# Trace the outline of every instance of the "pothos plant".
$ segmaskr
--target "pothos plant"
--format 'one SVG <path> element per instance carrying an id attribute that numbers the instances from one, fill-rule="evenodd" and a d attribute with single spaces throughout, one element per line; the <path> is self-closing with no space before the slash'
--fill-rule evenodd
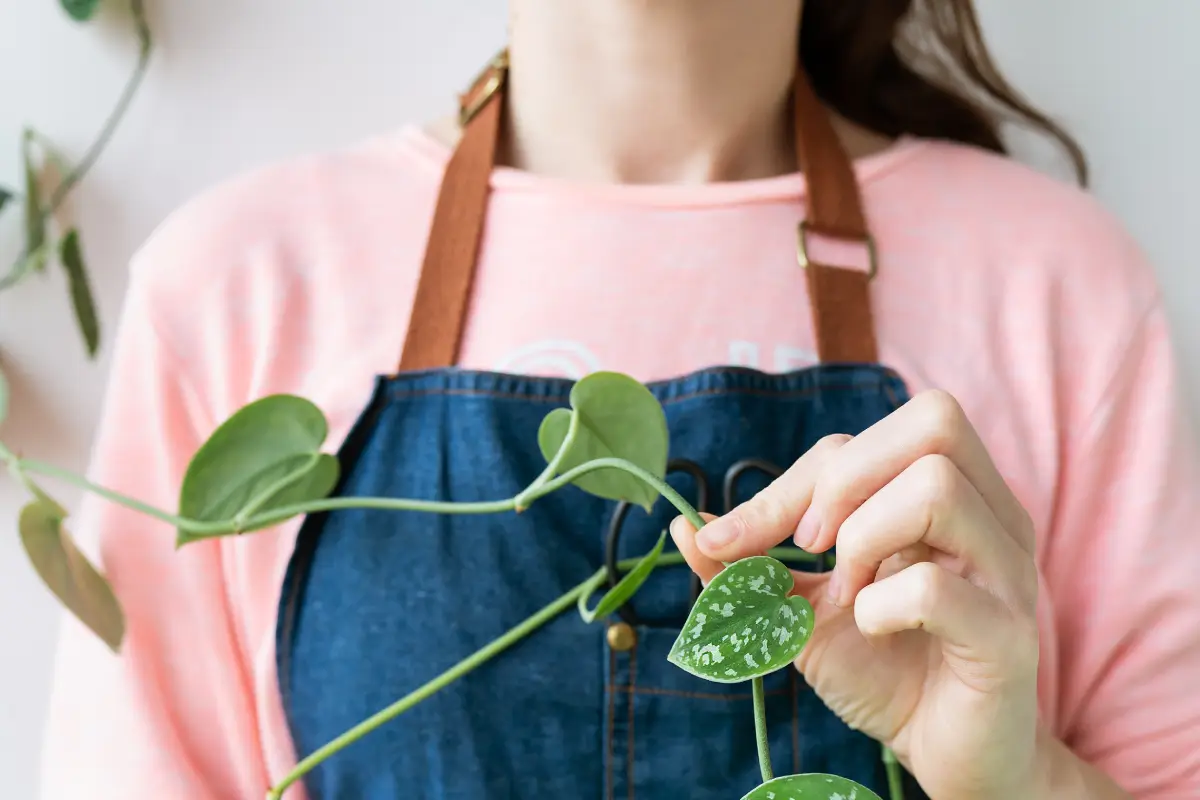
<path id="1" fill-rule="evenodd" d="M 0 185 L 0 217 L 10 208 L 20 208 L 23 216 L 24 242 L 16 259 L 0 277 L 0 291 L 10 290 L 34 274 L 44 273 L 52 260 L 57 260 L 65 271 L 74 314 L 89 358 L 97 355 L 100 339 L 100 327 L 86 266 L 80 234 L 74 226 L 67 225 L 63 231 L 58 230 L 58 215 L 64 202 L 102 154 L 127 110 L 146 72 L 151 49 L 151 36 L 142 0 L 130 0 L 130 10 L 139 45 L 137 63 L 120 96 L 98 135 L 77 164 L 71 164 L 47 137 L 32 127 L 26 127 L 20 139 L 22 172 L 21 189 Z M 59 0 L 60 7 L 76 22 L 87 22 L 94 18 L 103 0 Z M 47 180 L 52 171 L 55 181 Z"/>
<path id="2" fill-rule="evenodd" d="M 173 526 L 178 547 L 218 537 L 249 534 L 306 514 L 356 507 L 447 514 L 517 513 L 568 485 L 608 500 L 623 500 L 650 510 L 660 495 L 699 529 L 705 521 L 665 480 L 669 446 L 665 411 L 650 391 L 631 377 L 611 372 L 596 372 L 575 383 L 568 406 L 551 410 L 540 425 L 537 442 L 548 464 L 523 491 L 509 498 L 470 503 L 381 497 L 331 497 L 340 475 L 338 457 L 322 451 L 327 435 L 327 419 L 311 401 L 292 395 L 272 395 L 248 404 L 221 424 L 191 458 L 180 487 L 177 514 L 158 509 L 51 465 L 19 457 L 0 443 L 0 457 L 32 496 L 19 517 L 20 536 L 35 569 L 59 600 L 114 651 L 119 651 L 124 632 L 123 610 L 106 580 L 73 543 L 64 526 L 66 511 L 33 478 L 38 475 L 60 479 Z M 765 719 L 764 676 L 790 666 L 812 636 L 814 611 L 805 598 L 792 594 L 793 576 L 785 562 L 812 556 L 783 548 L 727 564 L 699 595 L 669 654 L 669 662 L 701 679 L 721 683 L 751 683 L 761 783 L 742 800 L 880 800 L 872 791 L 846 778 L 827 774 L 799 774 L 776 777 L 772 772 Z M 649 554 L 620 564 L 624 577 L 590 606 L 608 576 L 603 568 L 493 642 L 306 757 L 266 795 L 274 800 L 325 759 L 400 715 L 532 633 L 553 618 L 575 607 L 585 625 L 607 617 L 632 597 L 658 566 L 683 563 L 679 552 L 664 552 L 665 531 Z M 898 767 L 886 758 L 893 799 L 900 797 Z"/>

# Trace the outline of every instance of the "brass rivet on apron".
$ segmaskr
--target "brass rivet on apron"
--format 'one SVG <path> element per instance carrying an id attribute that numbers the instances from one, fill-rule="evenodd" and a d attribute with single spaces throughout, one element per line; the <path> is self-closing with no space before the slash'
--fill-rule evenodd
<path id="1" fill-rule="evenodd" d="M 624 622 L 619 622 L 609 626 L 607 630 L 607 640 L 610 647 L 616 651 L 627 651 L 633 648 L 636 642 L 636 635 L 632 627 L 628 624 Z"/>

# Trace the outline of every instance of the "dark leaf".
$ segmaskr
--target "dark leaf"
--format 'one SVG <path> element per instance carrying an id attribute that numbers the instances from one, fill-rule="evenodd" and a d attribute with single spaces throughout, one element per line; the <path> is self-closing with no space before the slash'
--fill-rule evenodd
<path id="1" fill-rule="evenodd" d="M 79 22 L 85 22 L 91 19 L 95 14 L 101 3 L 101 0 L 60 0 L 60 5 L 71 18 Z"/>
<path id="2" fill-rule="evenodd" d="M 125 628 L 123 612 L 108 582 L 78 549 L 62 525 L 67 513 L 56 503 L 43 495 L 25 506 L 20 513 L 19 526 L 21 540 L 31 562 L 44 582 L 65 607 L 114 651 L 119 651 Z"/>
<path id="3" fill-rule="evenodd" d="M 76 319 L 90 357 L 95 357 L 99 343 L 99 325 L 94 301 L 77 231 L 72 228 L 60 242 L 60 258 L 68 277 L 70 293 Z"/>
<path id="4" fill-rule="evenodd" d="M 608 616 L 622 606 L 628 599 L 632 597 L 653 571 L 662 553 L 667 535 L 664 531 L 655 547 L 645 556 L 608 592 L 603 596 L 595 609 L 589 610 L 586 606 L 588 597 L 586 593 L 580 596 L 578 607 L 581 616 L 586 623 Z"/>
<path id="5" fill-rule="evenodd" d="M 15 196 L 14 192 L 4 187 L 0 187 L 0 214 L 3 210 Z"/>

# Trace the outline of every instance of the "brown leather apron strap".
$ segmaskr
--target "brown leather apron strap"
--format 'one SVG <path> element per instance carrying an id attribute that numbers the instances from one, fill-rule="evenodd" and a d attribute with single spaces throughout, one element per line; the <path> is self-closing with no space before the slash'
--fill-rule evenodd
<path id="1" fill-rule="evenodd" d="M 794 105 L 798 160 L 806 181 L 807 218 L 798 225 L 797 255 L 800 265 L 807 273 L 812 315 L 819 360 L 823 363 L 838 362 L 873 363 L 878 359 L 869 287 L 877 269 L 876 248 L 867 227 L 853 164 L 836 134 L 827 111 L 821 104 L 802 69 L 798 68 L 794 82 Z M 869 263 L 867 271 L 816 263 L 808 256 L 810 234 L 860 241 L 866 246 Z"/>
<path id="2" fill-rule="evenodd" d="M 853 167 L 804 72 L 798 68 L 794 92 L 797 157 L 807 182 L 807 218 L 798 225 L 797 257 L 807 276 L 819 359 L 824 363 L 841 362 L 873 363 L 877 357 L 868 286 L 877 268 L 874 244 L 868 232 Z M 502 118 L 508 53 L 503 52 L 489 64 L 459 101 L 462 136 L 444 172 L 399 367 L 400 372 L 452 366 L 457 363 L 488 202 L 488 194 Z M 870 263 L 868 271 L 824 265 L 808 258 L 808 237 L 812 234 L 860 241 L 867 247 Z"/>
<path id="3" fill-rule="evenodd" d="M 460 120 L 462 135 L 444 172 L 399 366 L 401 372 L 451 366 L 457 363 L 481 240 L 504 103 L 504 84 L 507 73 L 507 55 L 503 51 L 484 70 L 460 99 Z"/>

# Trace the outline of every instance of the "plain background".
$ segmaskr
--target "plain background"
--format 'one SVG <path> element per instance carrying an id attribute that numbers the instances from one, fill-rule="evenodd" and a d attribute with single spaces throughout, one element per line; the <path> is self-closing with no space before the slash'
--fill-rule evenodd
<path id="1" fill-rule="evenodd" d="M 112 144 L 71 203 L 92 266 L 106 345 L 119 315 L 128 257 L 167 213 L 207 186 L 263 162 L 339 144 L 449 111 L 458 88 L 504 40 L 505 4 L 494 0 L 454 0 L 350 3 L 334 0 L 148 0 L 157 47 L 146 84 Z M 1079 136 L 1094 164 L 1094 191 L 1121 217 L 1150 254 L 1164 284 L 1194 408 L 1200 408 L 1200 327 L 1194 318 L 1200 295 L 1195 187 L 1200 181 L 1200 161 L 1193 153 L 1200 102 L 1195 86 L 1200 74 L 1200 4 L 1168 0 L 979 0 L 985 29 L 1001 66 L 1017 86 Z M 89 144 L 125 80 L 136 51 L 122 2 L 110 0 L 101 19 L 85 28 L 72 23 L 51 0 L 0 0 L 0 183 L 17 183 L 20 126 L 31 122 L 75 157 Z M 0 296 L 0 360 L 14 385 L 13 410 L 0 434 L 27 454 L 80 471 L 84 467 L 106 373 L 107 347 L 94 364 L 85 358 L 58 271 Z M 0 767 L 6 799 L 23 800 L 36 795 L 36 768 L 58 617 L 57 606 L 32 574 L 17 539 L 15 521 L 21 497 L 0 479 Z M 0 267 L 6 267 L 20 243 L 17 213 L 0 220 Z M 1061 174 L 1044 149 L 1018 139 L 1023 159 Z"/>

